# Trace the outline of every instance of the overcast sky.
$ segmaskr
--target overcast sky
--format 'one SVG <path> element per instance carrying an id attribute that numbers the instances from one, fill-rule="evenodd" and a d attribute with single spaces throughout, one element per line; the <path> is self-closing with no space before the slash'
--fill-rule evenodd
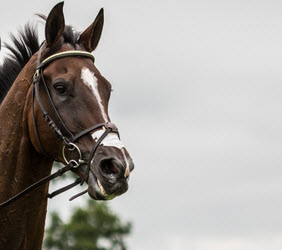
<path id="1" fill-rule="evenodd" d="M 79 1 L 66 1 L 64 8 L 66 23 L 81 31 L 90 25 L 101 7 L 105 8 L 105 26 L 100 44 L 94 53 L 97 67 L 112 84 L 114 91 L 111 99 L 110 114 L 112 121 L 118 125 L 122 138 L 137 165 L 130 179 L 130 189 L 126 194 L 109 202 L 111 207 L 125 220 L 131 220 L 134 225 L 133 233 L 128 240 L 129 249 L 136 250 L 212 250 L 280 250 L 282 245 L 282 131 L 282 70 L 282 2 L 271 0 L 233 0 L 229 1 L 189 0 L 121 0 Z M 0 11 L 0 36 L 6 41 L 9 34 L 28 21 L 39 22 L 34 13 L 47 14 L 58 1 L 18 1 L 3 2 Z M 68 199 L 74 191 L 70 191 L 62 196 L 49 201 L 49 210 L 59 210 L 65 219 L 73 206 L 83 206 L 84 199 L 80 198 L 70 203 Z M 42 35 L 45 27 L 39 23 L 38 28 Z"/>

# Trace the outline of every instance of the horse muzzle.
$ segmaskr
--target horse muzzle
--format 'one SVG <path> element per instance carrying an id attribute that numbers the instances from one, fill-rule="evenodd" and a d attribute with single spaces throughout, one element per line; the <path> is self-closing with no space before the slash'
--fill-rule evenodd
<path id="1" fill-rule="evenodd" d="M 85 162 L 78 167 L 71 170 L 81 177 L 80 178 L 88 184 L 88 193 L 94 200 L 108 200 L 125 193 L 128 189 L 128 183 L 130 172 L 135 168 L 131 157 L 120 140 L 118 130 L 114 124 L 110 122 L 108 122 L 94 126 L 98 128 L 102 126 L 106 128 L 102 129 L 98 129 L 90 135 L 95 142 L 93 148 L 83 148 L 82 145 L 78 146 L 75 145 L 72 153 L 78 154 L 77 156 L 73 156 L 70 158 L 78 158 Z M 82 133 L 79 134 L 79 138 L 83 134 L 90 132 L 92 128 Z M 91 145 L 87 143 L 83 145 Z M 82 148 L 81 152 L 79 148 Z"/>
<path id="2" fill-rule="evenodd" d="M 113 147 L 107 147 L 101 146 L 95 157 L 92 159 L 89 173 L 88 182 L 88 193 L 93 199 L 98 200 L 109 200 L 114 198 L 124 193 L 128 190 L 128 184 L 130 173 L 134 168 L 134 165 L 132 160 L 125 148 L 120 149 Z"/>

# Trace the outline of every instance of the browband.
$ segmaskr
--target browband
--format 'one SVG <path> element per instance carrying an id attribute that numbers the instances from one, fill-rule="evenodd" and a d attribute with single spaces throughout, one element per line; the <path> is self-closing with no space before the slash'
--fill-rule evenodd
<path id="1" fill-rule="evenodd" d="M 93 61 L 94 64 L 95 60 L 95 56 L 90 53 L 85 51 L 79 51 L 73 50 L 75 51 L 66 51 L 55 54 L 51 56 L 50 56 L 41 62 L 37 67 L 37 69 L 43 68 L 44 67 L 48 64 L 57 59 L 62 58 L 76 56 L 88 57 L 89 58 Z"/>

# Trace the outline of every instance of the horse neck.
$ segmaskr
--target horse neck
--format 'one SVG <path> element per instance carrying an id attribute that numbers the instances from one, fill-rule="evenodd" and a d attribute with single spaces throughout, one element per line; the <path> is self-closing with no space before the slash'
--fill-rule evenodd
<path id="1" fill-rule="evenodd" d="M 29 62 L 16 79 L 6 97 L 0 107 L 0 173 L 0 202 L 3 202 L 50 173 L 52 165 L 52 160 L 43 157 L 36 152 L 29 138 L 27 122 L 27 114 L 31 109 L 31 94 L 32 76 L 35 69 L 34 63 Z M 4 209 L 0 209 L 0 249 L 41 249 L 45 222 L 47 201 L 48 183 L 26 195 Z"/>

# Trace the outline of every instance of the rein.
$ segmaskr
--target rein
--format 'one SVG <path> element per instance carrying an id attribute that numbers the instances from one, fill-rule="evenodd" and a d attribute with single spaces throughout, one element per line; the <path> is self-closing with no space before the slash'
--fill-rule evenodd
<path id="1" fill-rule="evenodd" d="M 84 181 L 88 182 L 91 161 L 95 155 L 96 150 L 106 136 L 110 133 L 115 133 L 119 136 L 118 128 L 112 122 L 99 123 L 84 130 L 75 135 L 69 130 L 63 121 L 55 106 L 46 83 L 43 76 L 43 71 L 46 65 L 60 58 L 71 57 L 86 57 L 91 59 L 94 64 L 95 58 L 91 53 L 82 51 L 65 51 L 53 55 L 47 58 L 37 65 L 36 71 L 33 77 L 32 104 L 33 123 L 34 127 L 35 136 L 41 152 L 48 154 L 44 149 L 40 141 L 39 135 L 36 122 L 34 110 L 34 101 L 36 99 L 44 119 L 59 140 L 63 142 L 62 156 L 66 163 L 64 167 L 60 169 L 56 172 L 43 178 L 25 189 L 11 198 L 0 204 L 0 208 L 6 207 L 34 189 L 60 176 L 66 172 L 79 167 L 83 165 L 87 165 L 87 176 L 85 181 L 78 177 L 75 182 L 64 187 L 48 195 L 48 198 L 52 198 L 57 195 L 68 190 L 73 187 L 79 184 L 82 185 Z M 82 158 L 82 154 L 79 148 L 75 143 L 77 141 L 83 136 L 96 129 L 102 129 L 105 131 L 95 143 L 90 154 L 89 158 L 85 160 Z M 63 129 L 64 134 L 45 109 L 40 96 L 40 82 L 42 82 L 44 88 L 43 88 L 47 95 L 49 101 L 58 121 Z M 80 159 L 72 159 L 68 160 L 66 156 L 66 151 L 72 152 L 76 150 Z M 88 191 L 86 190 L 70 198 L 72 200 L 86 193 Z M 39 56 L 40 58 L 41 49 L 39 50 Z"/>

